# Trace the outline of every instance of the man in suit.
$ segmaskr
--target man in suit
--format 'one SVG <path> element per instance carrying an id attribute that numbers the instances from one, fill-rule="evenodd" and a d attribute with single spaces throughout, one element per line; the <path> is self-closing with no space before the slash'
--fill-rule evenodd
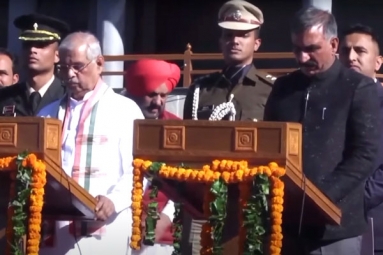
<path id="1" fill-rule="evenodd" d="M 268 121 L 297 122 L 302 123 L 303 154 L 302 161 L 304 175 L 342 210 L 341 226 L 321 224 L 315 226 L 304 224 L 300 227 L 296 225 L 283 224 L 285 249 L 282 248 L 284 254 L 361 255 L 361 236 L 364 232 L 367 225 L 364 210 L 364 193 L 365 181 L 374 169 L 379 150 L 381 133 L 380 110 L 376 84 L 372 79 L 343 66 L 336 58 L 336 54 L 338 46 L 337 25 L 334 16 L 329 12 L 311 7 L 300 10 L 294 17 L 291 26 L 291 36 L 295 57 L 301 69 L 277 79 L 266 105 L 264 119 Z"/>
<path id="2" fill-rule="evenodd" d="M 339 57 L 341 62 L 346 66 L 373 79 L 376 83 L 377 91 L 379 97 L 381 109 L 381 121 L 383 124 L 383 88 L 381 84 L 376 78 L 376 74 L 379 70 L 382 63 L 382 59 L 379 48 L 378 37 L 371 27 L 358 24 L 350 27 L 344 31 L 342 40 L 340 46 Z M 383 167 L 379 167 L 383 162 L 383 135 L 380 142 L 381 147 L 379 155 L 377 159 L 375 171 L 367 180 L 365 193 L 366 209 L 369 217 L 372 217 L 374 222 L 375 254 L 383 254 L 383 220 L 382 216 L 383 210 Z"/>
<path id="3" fill-rule="evenodd" d="M 18 64 L 17 57 L 6 49 L 4 48 L 0 48 L 0 88 L 6 87 L 15 84 L 19 81 L 18 66 Z"/>
<path id="4" fill-rule="evenodd" d="M 25 66 L 27 73 L 26 81 L 18 83 L 12 86 L 3 89 L 0 94 L 0 116 L 33 116 L 43 107 L 62 97 L 65 93 L 65 89 L 60 80 L 54 75 L 55 69 L 55 64 L 59 62 L 58 51 L 58 45 L 63 35 L 69 32 L 69 26 L 65 23 L 59 20 L 46 16 L 38 14 L 21 15 L 14 20 L 14 25 L 22 31 L 19 38 L 22 42 L 22 61 Z"/>

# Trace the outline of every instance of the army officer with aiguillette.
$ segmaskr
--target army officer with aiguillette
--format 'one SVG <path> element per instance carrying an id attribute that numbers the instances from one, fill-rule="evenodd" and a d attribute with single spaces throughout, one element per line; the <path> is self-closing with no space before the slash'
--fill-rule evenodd
<path id="1" fill-rule="evenodd" d="M 197 79 L 190 87 L 185 100 L 183 118 L 196 120 L 200 119 L 207 120 L 246 120 L 250 121 L 263 120 L 264 108 L 275 78 L 256 69 L 253 63 L 253 54 L 261 46 L 260 29 L 264 21 L 263 14 L 259 8 L 245 1 L 232 0 L 223 4 L 219 11 L 218 18 L 218 24 L 221 29 L 221 36 L 219 40 L 225 64 L 221 72 L 213 73 Z M 184 219 L 184 233 L 189 235 L 188 239 L 183 241 L 182 254 L 200 254 L 200 236 L 203 220 L 194 218 L 190 225 L 190 219 Z M 223 242 L 230 240 L 238 234 L 239 224 L 236 219 L 239 212 L 237 206 L 228 206 L 227 222 L 231 222 L 224 232 Z M 201 198 L 193 187 L 188 185 L 187 189 L 190 199 L 201 200 Z M 229 186 L 229 201 L 238 201 L 238 192 Z"/>

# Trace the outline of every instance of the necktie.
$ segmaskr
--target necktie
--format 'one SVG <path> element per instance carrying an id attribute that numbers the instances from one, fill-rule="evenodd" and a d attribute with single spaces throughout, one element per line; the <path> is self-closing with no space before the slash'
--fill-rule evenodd
<path id="1" fill-rule="evenodd" d="M 32 115 L 35 115 L 39 104 L 41 100 L 41 96 L 39 92 L 35 92 L 31 93 L 31 94 L 29 98 L 29 101 L 32 113 L 34 114 Z"/>

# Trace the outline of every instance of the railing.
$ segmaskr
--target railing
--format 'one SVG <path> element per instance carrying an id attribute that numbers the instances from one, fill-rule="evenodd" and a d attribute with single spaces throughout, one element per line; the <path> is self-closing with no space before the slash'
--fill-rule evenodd
<path id="1" fill-rule="evenodd" d="M 218 69 L 213 69 L 193 70 L 192 61 L 211 60 L 223 60 L 223 55 L 220 53 L 193 53 L 191 44 L 187 44 L 186 49 L 183 54 L 144 54 L 130 55 L 108 56 L 104 56 L 106 61 L 135 61 L 148 58 L 163 60 L 168 61 L 182 61 L 183 63 L 182 73 L 183 77 L 183 87 L 188 87 L 192 83 L 192 79 L 193 75 L 202 75 L 211 73 L 219 71 Z M 293 53 L 289 52 L 266 52 L 262 53 L 254 53 L 254 59 L 273 60 L 278 60 L 287 59 L 292 60 L 294 57 Z M 297 68 L 273 68 L 269 69 L 259 69 L 276 76 L 284 75 L 293 71 Z M 107 71 L 102 74 L 105 75 L 123 75 L 123 71 Z M 377 77 L 379 78 L 383 78 L 383 74 L 378 74 Z"/>

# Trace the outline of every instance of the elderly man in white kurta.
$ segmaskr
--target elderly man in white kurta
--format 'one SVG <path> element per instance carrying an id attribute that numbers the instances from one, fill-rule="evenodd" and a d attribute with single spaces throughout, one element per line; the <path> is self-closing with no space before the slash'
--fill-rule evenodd
<path id="1" fill-rule="evenodd" d="M 40 111 L 39 116 L 57 118 L 63 121 L 62 152 L 62 166 L 66 173 L 74 179 L 85 189 L 99 201 L 95 209 L 95 220 L 87 223 L 81 222 L 57 222 L 53 247 L 45 247 L 40 250 L 40 255 L 121 255 L 130 254 L 129 239 L 132 230 L 131 195 L 131 190 L 133 177 L 132 173 L 133 121 L 137 119 L 144 119 L 141 110 L 134 102 L 116 93 L 106 84 L 102 81 L 101 76 L 104 63 L 99 42 L 92 34 L 79 32 L 68 35 L 61 44 L 59 50 L 60 57 L 59 72 L 68 89 L 68 95 L 62 99 L 47 106 Z M 129 114 L 121 114 L 120 109 L 128 109 Z"/>

